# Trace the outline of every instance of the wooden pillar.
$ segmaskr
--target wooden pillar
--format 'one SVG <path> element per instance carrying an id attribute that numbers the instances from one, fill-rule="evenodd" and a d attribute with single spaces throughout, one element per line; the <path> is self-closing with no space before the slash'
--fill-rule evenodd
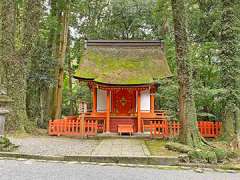
<path id="1" fill-rule="evenodd" d="M 137 92 L 137 121 L 138 127 L 137 132 L 140 133 L 141 133 L 141 94 L 139 89 Z"/>
<path id="2" fill-rule="evenodd" d="M 93 87 L 92 92 L 92 101 L 93 105 L 92 108 L 92 112 L 95 113 L 97 112 L 97 88 L 95 87 Z"/>
<path id="3" fill-rule="evenodd" d="M 106 107 L 106 132 L 109 133 L 110 131 L 110 92 L 111 91 L 107 90 L 107 94 Z"/>
<path id="4" fill-rule="evenodd" d="M 154 111 L 154 100 L 155 96 L 151 93 L 150 96 L 150 111 L 153 115 Z"/>

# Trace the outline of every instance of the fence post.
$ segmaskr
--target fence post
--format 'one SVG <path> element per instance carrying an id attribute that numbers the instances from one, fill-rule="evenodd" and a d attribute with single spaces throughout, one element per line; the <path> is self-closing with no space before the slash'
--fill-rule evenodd
<path id="1" fill-rule="evenodd" d="M 80 124 L 80 134 L 81 138 L 84 138 L 85 134 L 85 120 L 84 113 L 82 113 L 81 116 L 81 118 L 79 118 Z"/>

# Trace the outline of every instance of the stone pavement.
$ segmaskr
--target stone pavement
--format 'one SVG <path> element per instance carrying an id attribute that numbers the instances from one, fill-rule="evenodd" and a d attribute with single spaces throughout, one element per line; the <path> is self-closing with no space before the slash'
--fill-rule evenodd
<path id="1" fill-rule="evenodd" d="M 93 155 L 97 155 L 114 156 L 149 156 L 150 154 L 143 140 L 139 139 L 104 139 L 95 149 L 93 152 Z"/>
<path id="2" fill-rule="evenodd" d="M 93 155 L 114 156 L 149 156 L 150 154 L 144 142 L 144 140 L 140 139 L 126 139 L 128 138 L 120 139 L 121 138 L 113 139 L 114 138 L 98 140 L 92 139 L 79 139 L 60 137 L 51 137 L 46 136 L 42 137 L 26 137 L 20 138 L 10 137 L 11 142 L 20 146 L 16 152 L 25 154 L 42 155 L 50 155 L 57 156 L 72 155 L 70 156 L 79 155 Z"/>

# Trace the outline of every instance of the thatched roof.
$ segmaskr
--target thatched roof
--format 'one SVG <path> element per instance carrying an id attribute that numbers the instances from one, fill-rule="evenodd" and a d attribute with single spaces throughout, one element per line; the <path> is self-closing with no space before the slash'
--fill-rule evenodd
<path id="1" fill-rule="evenodd" d="M 76 72 L 74 77 L 80 79 L 85 79 L 92 80 L 96 82 L 110 84 L 129 84 L 133 85 L 144 84 L 148 84 L 153 83 L 160 79 L 172 76 L 169 67 L 162 51 L 161 42 L 159 41 L 92 41 L 87 41 L 87 46 L 82 59 L 80 60 L 79 68 Z"/>

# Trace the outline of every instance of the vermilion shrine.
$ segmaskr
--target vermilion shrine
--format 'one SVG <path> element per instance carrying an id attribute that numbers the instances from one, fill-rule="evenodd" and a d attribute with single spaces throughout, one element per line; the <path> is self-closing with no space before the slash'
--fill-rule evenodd
<path id="1" fill-rule="evenodd" d="M 92 108 L 91 112 L 83 113 L 79 116 L 70 117 L 64 121 L 56 120 L 49 122 L 49 134 L 58 135 L 64 134 L 69 135 L 77 135 L 81 134 L 94 135 L 98 133 L 135 133 L 142 134 L 149 131 L 151 135 L 168 136 L 171 131 L 174 135 L 178 133 L 179 127 L 179 123 L 172 123 L 170 126 L 164 111 L 155 110 L 154 105 L 155 94 L 159 85 L 159 80 L 172 76 L 167 61 L 164 56 L 163 51 L 163 45 L 161 41 L 151 41 L 97 40 L 88 40 L 85 45 L 85 50 L 77 71 L 73 77 L 79 80 L 87 82 L 92 94 Z M 210 128 L 220 129 L 214 125 Z"/>
<path id="2" fill-rule="evenodd" d="M 162 50 L 163 47 L 161 41 L 117 41 L 89 40 L 86 44 L 86 48 L 84 56 L 74 77 L 82 81 L 87 81 L 92 93 L 92 107 L 91 118 L 104 120 L 104 132 L 118 132 L 126 128 L 130 131 L 141 133 L 143 130 L 145 120 L 159 118 L 159 117 L 154 111 L 154 96 L 158 86 L 158 80 L 172 76 Z M 163 113 L 160 118 L 164 118 Z"/>

